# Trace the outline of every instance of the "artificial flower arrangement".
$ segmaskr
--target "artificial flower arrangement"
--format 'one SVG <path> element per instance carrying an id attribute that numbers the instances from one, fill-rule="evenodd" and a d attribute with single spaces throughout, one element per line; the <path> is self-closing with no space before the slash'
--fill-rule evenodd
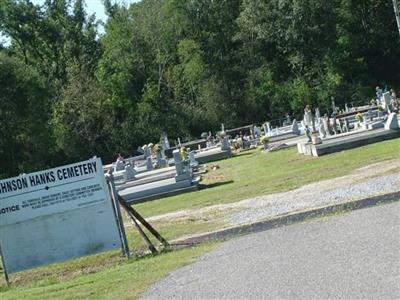
<path id="1" fill-rule="evenodd" d="M 261 137 L 260 140 L 261 143 L 264 144 L 268 143 L 269 139 L 268 137 L 264 135 L 264 136 Z"/>
<path id="2" fill-rule="evenodd" d="M 355 119 L 359 122 L 362 122 L 363 120 L 363 115 L 359 112 L 355 115 Z"/>

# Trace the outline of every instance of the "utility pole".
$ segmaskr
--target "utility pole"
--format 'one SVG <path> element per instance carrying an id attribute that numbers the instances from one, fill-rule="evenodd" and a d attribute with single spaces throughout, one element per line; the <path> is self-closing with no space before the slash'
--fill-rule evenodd
<path id="1" fill-rule="evenodd" d="M 393 3 L 395 15 L 396 19 L 399 32 L 399 36 L 400 34 L 400 8 L 398 0 L 393 0 Z"/>

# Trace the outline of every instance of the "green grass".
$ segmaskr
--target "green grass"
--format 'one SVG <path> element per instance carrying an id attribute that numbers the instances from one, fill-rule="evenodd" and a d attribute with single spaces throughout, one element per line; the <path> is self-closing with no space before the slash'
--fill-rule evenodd
<path id="1" fill-rule="evenodd" d="M 233 158 L 209 164 L 210 165 L 218 165 L 220 168 L 205 175 L 202 182 L 204 188 L 199 191 L 135 205 L 136 209 L 145 216 L 151 216 L 179 210 L 205 207 L 210 205 L 234 202 L 259 195 L 288 191 L 316 181 L 334 178 L 348 174 L 352 171 L 363 166 L 396 158 L 400 158 L 400 139 L 395 139 L 329 155 L 316 158 L 298 154 L 297 149 L 293 148 L 265 154 L 258 150 L 248 151 Z"/>
<path id="2" fill-rule="evenodd" d="M 234 202 L 259 195 L 287 191 L 315 181 L 346 175 L 358 168 L 374 163 L 400 158 L 400 138 L 318 158 L 313 158 L 297 154 L 294 148 L 266 154 L 258 150 L 248 151 L 230 159 L 208 164 L 208 166 L 216 165 L 220 168 L 205 175 L 202 182 L 203 188 L 195 192 L 135 205 L 136 209 L 146 216 L 150 216 L 180 210 L 205 207 L 210 205 Z M 12 285 L 8 287 L 0 282 L 0 299 L 66 299 L 87 298 L 128 299 L 137 298 L 147 287 L 173 270 L 191 262 L 196 257 L 212 249 L 215 243 L 163 253 L 157 256 L 150 256 L 126 260 L 116 251 L 91 256 L 11 275 Z M 221 228 L 225 225 L 215 216 L 209 214 L 205 216 L 173 220 L 152 222 L 153 226 L 168 240 L 191 234 L 200 233 Z M 125 218 L 130 249 L 141 252 L 146 248 L 135 230 Z"/>
<path id="3" fill-rule="evenodd" d="M 190 219 L 165 221 L 152 222 L 152 226 L 167 240 L 170 241 L 179 237 L 200 233 L 212 231 L 219 229 L 224 227 L 224 224 L 219 221 L 211 219 L 195 218 Z M 129 247 L 137 252 L 142 252 L 148 250 L 142 239 L 134 227 L 129 227 L 126 231 L 129 243 Z M 147 236 L 148 236 L 154 245 L 158 245 L 159 243 L 146 229 L 145 232 Z"/>
<path id="4" fill-rule="evenodd" d="M 168 274 L 173 270 L 192 262 L 195 258 L 216 247 L 217 242 L 199 245 L 195 247 L 186 248 L 170 252 L 166 252 L 154 257 L 150 256 L 137 259 L 121 260 L 118 255 L 114 255 L 113 266 L 106 259 L 108 254 L 104 254 L 90 257 L 92 264 L 98 265 L 95 271 L 91 270 L 80 273 L 80 269 L 85 269 L 88 265 L 86 259 L 81 259 L 66 263 L 52 266 L 22 273 L 18 279 L 18 281 L 9 287 L 3 286 L 0 287 L 0 297 L 2 300 L 11 299 L 85 299 L 89 298 L 102 299 L 137 299 L 145 290 L 150 285 Z M 71 264 L 79 275 L 70 275 L 67 279 L 63 277 L 61 270 L 71 268 Z M 40 281 L 34 275 L 43 277 Z M 100 265 L 102 260 L 105 266 Z"/>

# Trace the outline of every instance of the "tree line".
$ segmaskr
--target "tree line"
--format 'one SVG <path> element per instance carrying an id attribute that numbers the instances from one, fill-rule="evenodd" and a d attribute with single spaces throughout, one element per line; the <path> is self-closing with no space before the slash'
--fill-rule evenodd
<path id="1" fill-rule="evenodd" d="M 86 158 L 96 155 L 109 162 L 119 152 L 129 155 L 140 145 L 157 140 L 164 131 L 172 138 L 191 139 L 206 131 L 219 129 L 221 122 L 230 127 L 277 119 L 288 113 L 299 118 L 305 105 L 318 106 L 322 112 L 329 110 L 332 95 L 340 106 L 346 102 L 355 106 L 368 102 L 374 95 L 375 85 L 400 88 L 400 42 L 391 0 L 378 0 L 146 0 L 126 6 L 110 0 L 103 0 L 108 18 L 105 25 L 85 11 L 85 0 L 47 0 L 41 5 L 34 5 L 28 0 L 1 0 L 0 5 L 0 31 L 3 37 L 0 47 L 0 178 Z"/>

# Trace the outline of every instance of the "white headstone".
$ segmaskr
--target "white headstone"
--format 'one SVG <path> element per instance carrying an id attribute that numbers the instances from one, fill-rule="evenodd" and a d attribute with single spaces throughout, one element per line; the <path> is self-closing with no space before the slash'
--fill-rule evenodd
<path id="1" fill-rule="evenodd" d="M 190 171 L 188 167 L 184 165 L 184 160 L 183 162 L 182 157 L 179 149 L 177 149 L 173 151 L 173 156 L 175 164 L 176 174 L 175 179 L 178 183 L 178 181 L 186 180 L 190 179 L 191 175 L 190 176 Z"/>
<path id="2" fill-rule="evenodd" d="M 177 149 L 173 151 L 173 157 L 175 164 L 176 171 L 177 175 L 180 175 L 184 173 L 184 169 L 183 167 L 181 154 L 179 149 Z"/>
<path id="3" fill-rule="evenodd" d="M 319 123 L 319 134 L 321 138 L 325 138 L 326 136 L 326 132 L 324 126 L 324 124 L 321 120 Z"/>
<path id="4" fill-rule="evenodd" d="M 313 120 L 311 111 L 307 111 L 306 113 L 305 111 L 304 117 L 304 121 L 305 125 L 306 125 L 311 128 L 312 128 L 313 124 Z"/>
<path id="5" fill-rule="evenodd" d="M 261 135 L 261 130 L 258 126 L 254 126 L 254 135 L 257 135 L 255 136 L 260 137 Z"/>
<path id="6" fill-rule="evenodd" d="M 268 131 L 266 124 L 264 122 L 263 127 L 264 131 L 264 135 L 265 135 L 269 132 Z"/>
<path id="7" fill-rule="evenodd" d="M 390 92 L 385 92 L 382 96 L 382 105 L 384 109 L 388 109 L 390 102 L 391 98 L 390 96 Z"/>
<path id="8" fill-rule="evenodd" d="M 190 151 L 189 153 L 190 165 L 193 166 L 198 166 L 198 163 L 195 158 L 195 153 L 194 151 Z"/>
<path id="9" fill-rule="evenodd" d="M 166 150 L 170 149 L 170 145 L 167 134 L 165 133 L 163 133 L 161 137 L 162 149 L 164 150 Z"/>
<path id="10" fill-rule="evenodd" d="M 298 127 L 298 123 L 297 123 L 296 119 L 294 119 L 292 125 L 291 129 L 293 133 L 299 135 L 300 133 L 300 131 Z"/>
<path id="11" fill-rule="evenodd" d="M 147 146 L 149 145 L 145 145 L 141 148 L 143 148 L 145 158 L 149 157 L 150 155 L 151 157 L 151 149 Z"/>
<path id="12" fill-rule="evenodd" d="M 322 123 L 323 123 L 325 133 L 328 133 L 326 134 L 331 135 L 330 131 L 329 130 L 328 121 L 329 123 L 329 118 L 325 116 L 323 119 Z"/>
<path id="13" fill-rule="evenodd" d="M 126 166 L 125 167 L 125 171 L 123 175 L 123 177 L 125 181 L 134 180 L 135 178 L 136 172 L 132 166 L 128 165 Z"/>
<path id="14" fill-rule="evenodd" d="M 363 116 L 363 120 L 362 127 L 365 129 L 367 129 L 368 125 L 367 127 L 368 120 L 368 116 L 367 113 L 364 113 Z"/>
<path id="15" fill-rule="evenodd" d="M 166 161 L 162 156 L 161 152 L 157 152 L 156 155 L 156 159 L 158 167 L 162 167 L 166 166 Z"/>
<path id="16" fill-rule="evenodd" d="M 397 115 L 396 113 L 390 113 L 387 120 L 385 124 L 385 130 L 398 129 L 399 129 L 399 125 Z"/>
<path id="17" fill-rule="evenodd" d="M 148 171 L 153 170 L 153 166 L 152 159 L 149 155 L 149 157 L 147 157 L 146 162 L 146 168 Z"/>
<path id="18" fill-rule="evenodd" d="M 119 171 L 123 171 L 125 168 L 125 163 L 121 160 L 117 160 L 115 163 L 114 170 L 115 172 Z"/>
<path id="19" fill-rule="evenodd" d="M 225 136 L 222 141 L 221 146 L 221 150 L 225 151 L 230 150 L 230 146 L 228 137 Z"/>
<path id="20" fill-rule="evenodd" d="M 315 114 L 317 121 L 320 117 L 320 112 L 318 106 L 315 110 Z"/>

